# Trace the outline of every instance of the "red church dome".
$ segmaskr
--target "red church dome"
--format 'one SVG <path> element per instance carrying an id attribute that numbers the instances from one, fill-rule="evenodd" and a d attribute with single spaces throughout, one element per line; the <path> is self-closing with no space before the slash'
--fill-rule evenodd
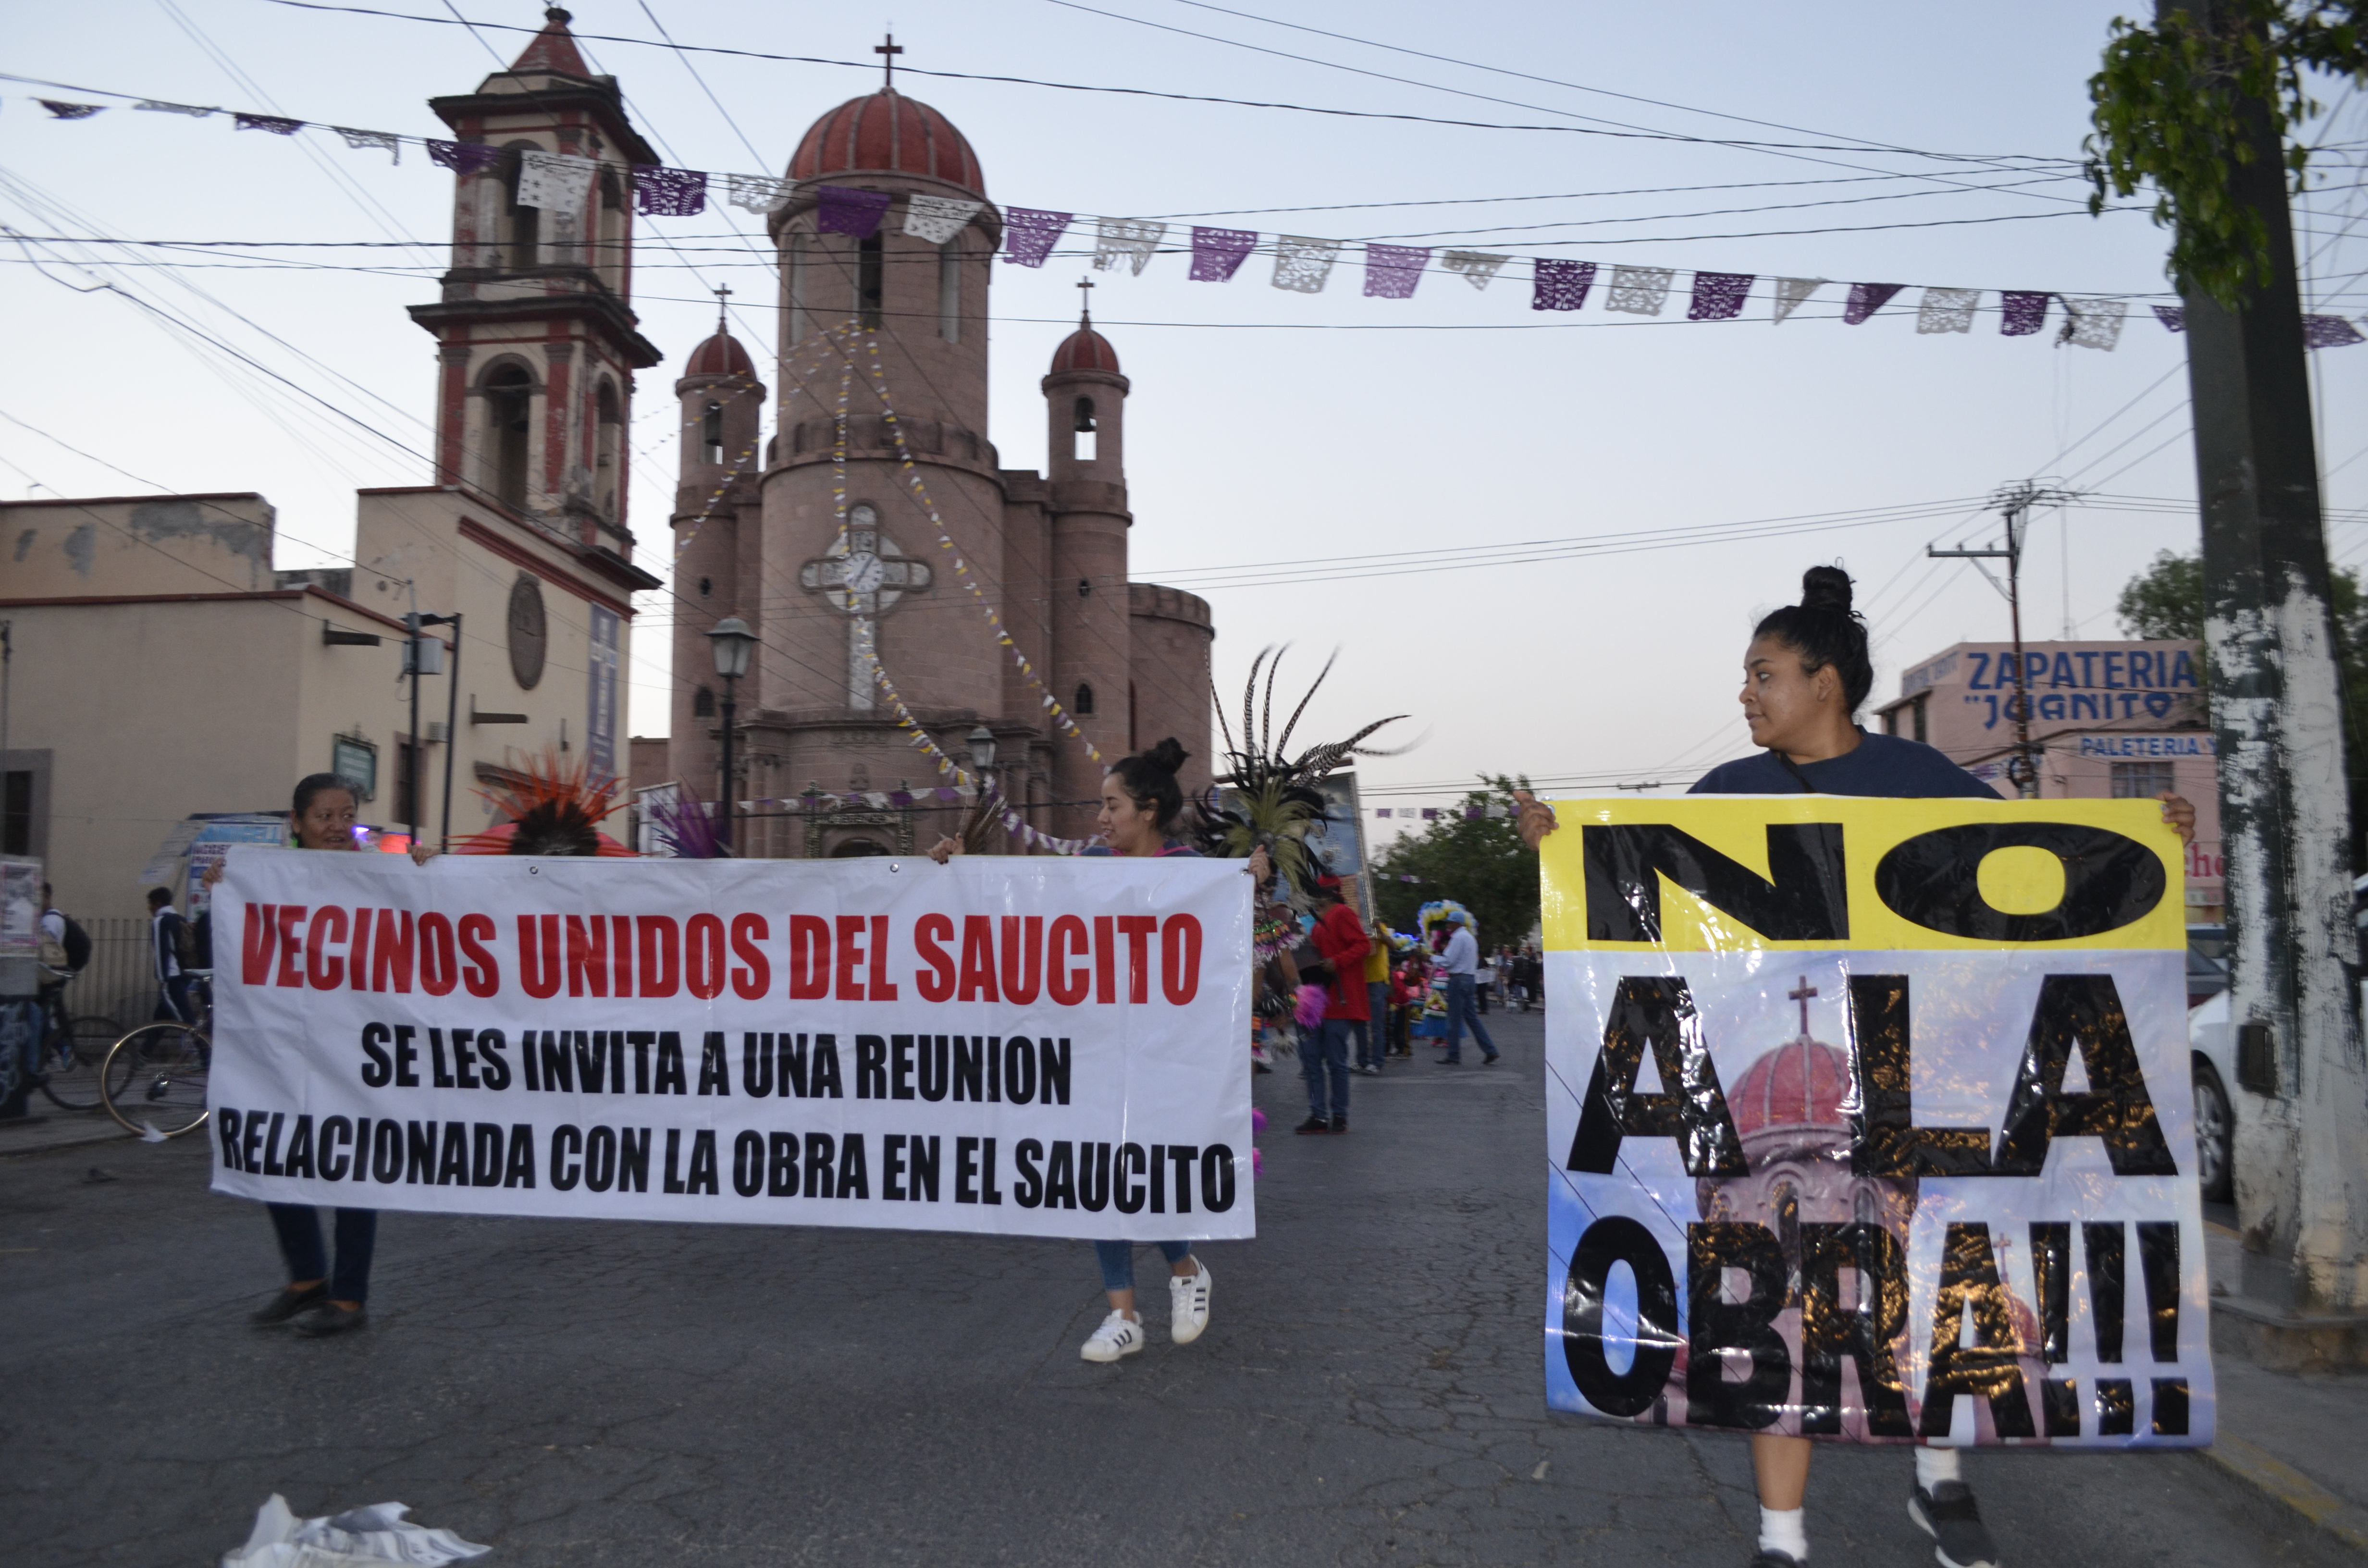
<path id="1" fill-rule="evenodd" d="M 1842 1051 L 1803 1036 L 1760 1056 L 1725 1094 L 1738 1136 L 1748 1142 L 1765 1130 L 1797 1127 L 1842 1130 L 1846 1136 L 1849 1123 L 1842 1105 L 1850 1085 L 1849 1062 Z"/>
<path id="2" fill-rule="evenodd" d="M 815 121 L 800 143 L 787 169 L 790 179 L 803 180 L 861 172 L 895 172 L 938 178 L 984 197 L 984 173 L 967 140 L 943 115 L 925 104 L 887 88 L 868 96 L 851 99 Z"/>
<path id="3" fill-rule="evenodd" d="M 755 369 L 750 357 L 743 347 L 726 332 L 720 331 L 699 345 L 690 354 L 683 373 L 686 377 L 717 375 L 740 375 L 753 378 Z"/>
<path id="4" fill-rule="evenodd" d="M 1059 346 L 1052 360 L 1051 374 L 1078 370 L 1095 370 L 1119 373 L 1120 364 L 1113 347 L 1087 324 L 1083 325 Z"/>

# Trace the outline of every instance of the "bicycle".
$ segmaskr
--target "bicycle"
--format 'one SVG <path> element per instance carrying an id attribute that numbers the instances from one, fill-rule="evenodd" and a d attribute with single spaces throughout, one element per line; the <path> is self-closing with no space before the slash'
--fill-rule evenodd
<path id="1" fill-rule="evenodd" d="M 86 1111 L 101 1107 L 100 1070 L 112 1044 L 123 1033 L 114 1018 L 98 1015 L 70 1016 L 63 1006 L 65 983 L 74 978 L 71 971 L 49 970 L 53 981 L 42 993 L 43 1027 L 39 1056 L 39 1085 L 45 1096 L 62 1110 Z"/>
<path id="2" fill-rule="evenodd" d="M 202 1126 L 210 1117 L 207 1096 L 211 1054 L 210 971 L 192 971 L 191 999 L 198 1014 L 195 1024 L 168 1019 L 146 1024 L 120 1037 L 107 1053 L 99 1080 L 101 1101 L 110 1116 L 129 1131 L 171 1139 Z"/>

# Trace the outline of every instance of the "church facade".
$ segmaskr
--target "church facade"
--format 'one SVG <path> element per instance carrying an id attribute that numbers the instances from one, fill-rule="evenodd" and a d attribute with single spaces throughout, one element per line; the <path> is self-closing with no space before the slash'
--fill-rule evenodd
<path id="1" fill-rule="evenodd" d="M 973 148 L 946 117 L 889 86 L 841 105 L 814 123 L 791 160 L 789 199 L 768 222 L 780 270 L 770 435 L 762 433 L 768 392 L 747 349 L 723 329 L 694 349 L 676 384 L 685 426 L 676 508 L 675 696 L 665 772 L 712 800 L 721 787 L 721 697 L 706 632 L 725 617 L 741 617 L 760 639 L 747 676 L 735 684 L 734 796 L 756 804 L 739 822 L 741 853 L 790 858 L 913 852 L 959 821 L 951 807 L 905 807 L 899 791 L 926 792 L 944 781 L 899 723 L 894 699 L 963 768 L 978 730 L 994 735 L 996 784 L 1032 827 L 1065 838 L 1090 835 L 1104 767 L 1053 716 L 1054 700 L 1107 763 L 1173 733 L 1192 755 L 1187 791 L 1209 785 L 1212 615 L 1197 596 L 1131 580 L 1124 451 L 1130 383 L 1110 342 L 1087 321 L 1059 347 L 1041 384 L 1049 435 L 1049 472 L 1004 469 L 988 435 L 989 298 L 1003 224 Z M 890 203 L 876 232 L 860 238 L 821 225 L 823 186 L 878 193 Z M 916 196 L 979 204 L 966 224 L 940 243 L 905 232 L 906 206 Z"/>

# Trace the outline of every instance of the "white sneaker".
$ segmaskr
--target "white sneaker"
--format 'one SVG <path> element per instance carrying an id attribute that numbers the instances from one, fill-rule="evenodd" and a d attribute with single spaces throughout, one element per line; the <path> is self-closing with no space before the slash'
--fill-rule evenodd
<path id="1" fill-rule="evenodd" d="M 1099 1363 L 1110 1363 L 1140 1351 L 1144 1345 L 1144 1334 L 1140 1322 L 1129 1319 L 1123 1312 L 1113 1310 L 1083 1346 L 1080 1352 L 1083 1360 Z"/>
<path id="2" fill-rule="evenodd" d="M 1212 1274 L 1196 1257 L 1197 1274 L 1189 1278 L 1170 1276 L 1171 1305 L 1171 1338 L 1176 1345 L 1187 1345 L 1196 1340 L 1205 1329 L 1209 1321 Z"/>

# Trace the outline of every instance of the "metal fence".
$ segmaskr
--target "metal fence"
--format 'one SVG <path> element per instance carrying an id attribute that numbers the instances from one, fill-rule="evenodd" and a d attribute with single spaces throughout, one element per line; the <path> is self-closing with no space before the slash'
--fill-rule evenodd
<path id="1" fill-rule="evenodd" d="M 68 985 L 64 1001 L 70 1016 L 106 1016 L 126 1029 L 150 1018 L 160 995 L 151 944 L 152 923 L 142 918 L 112 918 L 81 922 L 93 943 L 90 962 Z"/>

